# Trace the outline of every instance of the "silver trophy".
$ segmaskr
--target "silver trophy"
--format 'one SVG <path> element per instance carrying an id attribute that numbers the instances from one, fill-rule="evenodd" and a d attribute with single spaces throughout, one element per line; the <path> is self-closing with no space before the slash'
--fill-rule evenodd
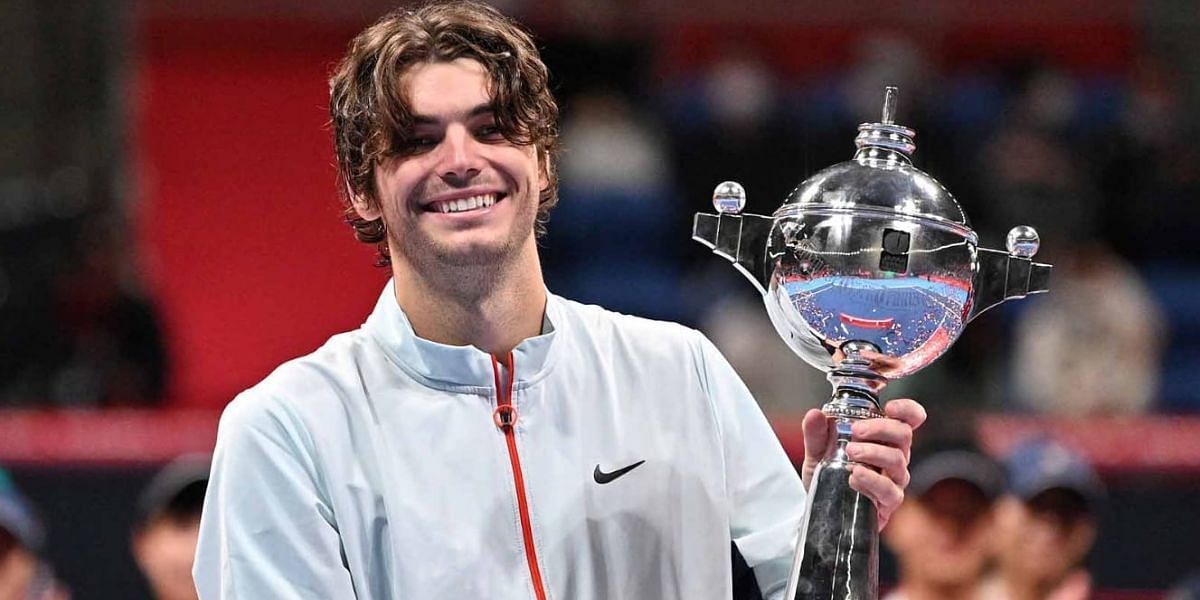
<path id="1" fill-rule="evenodd" d="M 770 318 L 781 338 L 806 362 L 828 373 L 834 395 L 821 409 L 831 420 L 836 437 L 814 474 L 800 532 L 800 541 L 786 597 L 800 599 L 873 599 L 877 597 L 878 533 L 875 509 L 869 499 L 849 487 L 848 478 L 853 464 L 845 452 L 854 420 L 883 416 L 878 395 L 888 380 L 916 372 L 944 354 L 970 320 L 1003 301 L 1046 291 L 1052 266 L 1031 261 L 1040 243 L 1035 229 L 1022 225 L 1009 231 L 1006 252 L 978 247 L 978 239 L 960 205 L 940 183 L 912 165 L 914 130 L 893 123 L 897 88 L 887 87 L 881 123 L 860 124 L 853 159 L 820 171 L 797 186 L 772 216 L 742 214 L 747 194 L 735 181 L 718 185 L 712 198 L 718 214 L 695 214 L 693 238 L 731 261 L 761 292 Z"/>

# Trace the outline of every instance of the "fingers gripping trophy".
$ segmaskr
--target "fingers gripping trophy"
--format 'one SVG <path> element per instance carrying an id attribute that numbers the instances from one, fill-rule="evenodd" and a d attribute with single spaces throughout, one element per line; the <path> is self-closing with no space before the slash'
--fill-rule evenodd
<path id="1" fill-rule="evenodd" d="M 811 365 L 827 372 L 834 394 L 822 408 L 837 436 L 813 475 L 786 597 L 798 599 L 873 599 L 877 597 L 878 534 L 875 508 L 869 499 L 848 485 L 853 463 L 845 453 L 854 420 L 883 416 L 878 394 L 889 380 L 914 373 L 941 356 L 958 337 L 967 322 L 1000 302 L 1047 290 L 1051 266 L 1031 261 L 1040 243 L 1033 228 L 1021 225 L 1008 232 L 1007 252 L 981 248 L 964 212 L 942 184 L 912 165 L 914 130 L 893 123 L 897 89 L 887 87 L 881 122 L 860 125 L 853 159 L 820 171 L 797 186 L 772 216 L 742 214 L 746 193 L 736 181 L 719 184 L 712 199 L 719 214 L 695 214 L 693 238 L 732 262 L 759 289 L 775 329 L 793 351 Z"/>

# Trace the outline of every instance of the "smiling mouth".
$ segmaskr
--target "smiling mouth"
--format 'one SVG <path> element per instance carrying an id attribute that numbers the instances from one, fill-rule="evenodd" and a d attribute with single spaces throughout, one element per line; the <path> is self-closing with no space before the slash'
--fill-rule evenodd
<path id="1" fill-rule="evenodd" d="M 435 201 L 425 205 L 424 210 L 430 212 L 449 214 L 472 212 L 490 207 L 501 201 L 506 196 L 496 193 L 486 193 L 464 198 L 448 200 Z"/>

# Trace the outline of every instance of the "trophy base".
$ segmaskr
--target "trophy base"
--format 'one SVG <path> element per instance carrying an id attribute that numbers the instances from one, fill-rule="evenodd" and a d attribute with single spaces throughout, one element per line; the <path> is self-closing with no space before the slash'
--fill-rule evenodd
<path id="1" fill-rule="evenodd" d="M 803 542 L 801 559 L 795 581 L 794 593 L 785 597 L 796 600 L 876 600 L 878 592 L 878 539 L 876 510 L 871 500 L 851 487 L 848 481 L 852 465 L 829 463 L 819 467 L 814 475 L 810 501 L 806 516 L 806 533 Z"/>
<path id="2" fill-rule="evenodd" d="M 876 508 L 871 500 L 850 486 L 849 477 L 857 463 L 849 459 L 846 448 L 852 437 L 853 421 L 885 416 L 879 404 L 879 393 L 887 383 L 887 379 L 872 369 L 872 363 L 861 353 L 878 351 L 872 344 L 861 342 L 847 342 L 840 347 L 846 358 L 827 376 L 834 388 L 831 400 L 822 407 L 822 412 L 830 418 L 835 439 L 814 473 L 801 530 L 801 537 L 786 596 L 790 600 L 876 600 L 878 589 L 878 529 Z"/>

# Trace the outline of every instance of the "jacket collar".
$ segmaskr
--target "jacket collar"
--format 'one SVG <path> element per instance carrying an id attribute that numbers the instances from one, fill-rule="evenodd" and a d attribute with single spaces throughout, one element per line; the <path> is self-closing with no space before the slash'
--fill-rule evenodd
<path id="1" fill-rule="evenodd" d="M 438 343 L 418 337 L 395 297 L 393 280 L 389 280 L 371 314 L 363 325 L 363 329 L 404 372 L 424 385 L 440 390 L 477 393 L 492 393 L 495 386 L 491 355 L 472 346 L 455 346 Z M 563 300 L 547 292 L 546 319 L 549 323 L 548 332 L 522 341 L 514 350 L 514 388 L 519 389 L 533 385 L 548 373 L 557 355 L 551 351 L 557 337 L 562 337 L 566 321 L 562 316 Z"/>

